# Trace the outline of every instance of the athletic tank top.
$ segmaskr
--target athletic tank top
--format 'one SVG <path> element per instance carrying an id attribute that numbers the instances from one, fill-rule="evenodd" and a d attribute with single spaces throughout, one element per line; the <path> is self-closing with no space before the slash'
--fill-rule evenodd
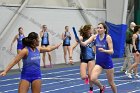
<path id="1" fill-rule="evenodd" d="M 103 61 L 108 62 L 112 61 L 111 60 L 111 55 L 106 53 L 102 52 L 99 51 L 98 48 L 102 48 L 108 50 L 109 48 L 108 49 L 108 44 L 106 40 L 106 37 L 107 35 L 104 36 L 103 40 L 100 40 L 99 36 L 98 34 L 95 41 L 96 49 L 96 62 L 105 62 Z"/>
<path id="2" fill-rule="evenodd" d="M 65 44 L 63 45 L 67 44 L 65 45 L 70 44 L 70 38 L 71 40 L 70 33 L 71 32 L 65 32 L 64 36 L 66 37 L 64 40 L 63 44 Z"/>
<path id="3" fill-rule="evenodd" d="M 40 76 L 41 77 L 40 62 L 40 53 L 38 49 L 36 48 L 34 51 L 30 49 L 32 48 L 28 47 L 27 46 L 28 52 L 28 54 L 26 58 L 23 58 L 23 65 L 22 74 L 26 74 L 26 76 L 31 77 L 33 76 L 36 77 Z"/>
<path id="4" fill-rule="evenodd" d="M 136 34 L 137 36 L 137 38 L 135 42 L 136 48 L 139 52 L 140 50 L 140 34 Z M 134 48 L 133 49 L 134 51 Z"/>
<path id="5" fill-rule="evenodd" d="M 49 45 L 49 39 L 48 38 L 49 36 L 48 32 L 44 32 L 42 39 L 42 44 Z"/>
<path id="6" fill-rule="evenodd" d="M 80 59 L 89 60 L 90 59 L 94 59 L 95 55 L 93 51 L 93 50 L 92 46 L 93 48 L 93 43 L 90 43 L 86 46 L 82 46 L 80 45 L 81 52 L 80 55 Z M 85 39 L 87 38 L 83 38 L 83 42 L 87 40 L 89 38 Z"/>
<path id="7" fill-rule="evenodd" d="M 23 34 L 19 34 L 19 36 L 17 40 L 17 43 L 18 45 L 22 45 L 22 40 L 25 36 Z"/>

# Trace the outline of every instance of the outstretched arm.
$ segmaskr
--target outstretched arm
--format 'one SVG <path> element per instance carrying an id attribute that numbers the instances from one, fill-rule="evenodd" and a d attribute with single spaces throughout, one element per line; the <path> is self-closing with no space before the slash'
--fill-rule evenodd
<path id="1" fill-rule="evenodd" d="M 80 40 L 80 44 L 83 46 L 85 46 L 94 41 L 94 40 L 96 36 L 94 35 L 92 35 L 89 39 L 84 42 Z"/>
<path id="2" fill-rule="evenodd" d="M 6 68 L 1 74 L 0 72 L 0 76 L 5 76 L 10 69 L 20 61 L 23 57 L 27 56 L 28 52 L 28 50 L 24 48 L 25 49 L 21 50 L 22 51 L 18 54 L 16 56 L 12 61 Z"/>
<path id="3" fill-rule="evenodd" d="M 96 35 L 92 35 L 89 39 L 84 42 L 79 39 L 81 38 L 79 38 L 77 33 L 75 27 L 72 28 L 76 39 L 82 46 L 86 46 L 87 45 L 93 41 L 95 39 Z"/>
<path id="4" fill-rule="evenodd" d="M 58 48 L 62 43 L 58 43 L 60 44 L 57 44 L 53 46 L 41 47 L 39 47 L 39 49 L 41 53 L 45 52 L 49 52 L 53 50 Z"/>

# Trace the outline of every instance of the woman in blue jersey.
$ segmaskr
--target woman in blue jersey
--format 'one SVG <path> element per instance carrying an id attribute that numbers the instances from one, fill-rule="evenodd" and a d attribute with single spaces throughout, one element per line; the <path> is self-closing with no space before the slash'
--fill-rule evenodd
<path id="1" fill-rule="evenodd" d="M 31 84 L 31 89 L 32 93 L 40 93 L 41 91 L 41 77 L 40 60 L 40 53 L 47 52 L 51 51 L 58 48 L 61 44 L 62 43 L 53 46 L 43 47 L 39 47 L 39 38 L 37 33 L 33 32 L 32 32 L 27 36 L 29 37 L 26 37 L 22 40 L 23 44 L 25 47 L 25 48 L 21 50 L 21 51 L 13 60 L 6 68 L 1 74 L 0 72 L 0 76 L 5 76 L 10 69 L 22 59 L 23 61 L 23 68 L 21 74 L 21 79 L 19 84 L 18 93 L 27 93 L 29 89 L 29 88 Z"/>
<path id="2" fill-rule="evenodd" d="M 102 71 L 104 68 L 106 71 L 106 73 L 109 84 L 111 86 L 113 93 L 117 93 L 117 89 L 115 84 L 114 81 L 114 71 L 113 64 L 111 56 L 111 53 L 112 55 L 114 51 L 113 50 L 113 45 L 111 37 L 107 34 L 107 26 L 103 23 L 99 23 L 97 27 L 98 35 L 97 34 L 96 39 L 95 38 L 95 36 L 91 36 L 88 40 L 84 42 L 80 41 L 81 45 L 85 46 L 89 44 L 90 43 L 95 40 L 95 41 L 96 51 L 96 63 L 91 73 L 91 82 L 92 80 L 94 84 L 95 83 Z M 103 91 L 105 90 L 100 90 L 100 93 L 104 93 Z M 102 88 L 105 89 L 105 88 L 106 87 Z"/>
<path id="3" fill-rule="evenodd" d="M 81 79 L 84 80 L 85 80 L 85 84 L 88 84 L 88 81 L 90 86 L 89 93 L 93 93 L 93 83 L 91 80 L 90 82 L 88 78 L 91 78 L 91 72 L 92 70 L 95 65 L 95 54 L 93 48 L 94 42 L 92 42 L 90 43 L 86 46 L 81 46 L 80 44 L 80 60 L 81 58 L 80 71 Z M 82 26 L 79 32 L 80 32 L 80 40 L 84 42 L 85 41 L 90 38 L 91 35 L 93 31 L 93 29 L 92 25 L 85 25 L 82 29 Z M 78 42 L 76 42 L 72 47 L 70 53 L 70 60 L 72 60 L 72 56 L 74 48 L 78 45 Z M 101 90 L 103 87 L 103 86 L 97 79 L 96 84 Z M 87 73 L 88 71 L 88 77 L 87 75 L 86 71 Z"/>
<path id="4" fill-rule="evenodd" d="M 68 50 L 68 55 L 70 55 L 70 47 L 71 33 L 69 31 L 69 26 L 65 26 L 65 33 L 62 33 L 63 47 L 64 54 L 64 58 L 65 64 L 68 64 L 67 61 L 67 52 Z M 74 64 L 72 62 L 70 64 Z"/>
<path id="5" fill-rule="evenodd" d="M 134 70 L 134 75 L 136 78 L 140 78 L 140 76 L 138 74 L 138 67 L 140 60 L 140 33 L 139 35 L 140 31 L 140 26 L 138 25 L 134 27 L 134 30 L 132 40 L 133 44 L 132 42 L 133 46 L 133 47 L 132 51 L 134 55 L 134 58 L 135 62 L 129 67 L 131 68 L 127 69 L 129 70 L 124 73 L 130 78 L 132 78 L 131 73 L 132 70 Z"/>
<path id="6" fill-rule="evenodd" d="M 42 31 L 40 32 L 41 42 L 41 46 L 43 47 L 47 47 L 49 44 L 49 35 L 47 30 L 48 30 L 46 25 L 43 25 L 42 27 Z M 45 52 L 44 52 L 42 57 L 43 63 L 43 67 L 46 68 L 46 52 Z M 47 52 L 48 54 L 48 58 L 50 62 L 50 68 L 51 66 L 52 68 L 52 64 L 51 61 L 52 63 L 50 52 Z"/>
<path id="7" fill-rule="evenodd" d="M 12 51 L 12 47 L 15 41 L 17 40 L 17 54 L 19 54 L 19 53 L 24 47 L 22 43 L 22 39 L 25 37 L 23 32 L 23 28 L 21 27 L 18 28 L 18 33 L 14 38 L 11 44 L 10 51 Z M 18 64 L 20 70 L 21 70 L 20 61 Z"/>

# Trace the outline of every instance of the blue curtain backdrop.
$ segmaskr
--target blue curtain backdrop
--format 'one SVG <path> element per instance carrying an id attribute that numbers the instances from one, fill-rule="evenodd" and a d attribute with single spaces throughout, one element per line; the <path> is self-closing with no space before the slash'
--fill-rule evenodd
<path id="1" fill-rule="evenodd" d="M 118 25 L 107 22 L 105 22 L 108 28 L 108 32 L 109 34 L 112 38 L 113 43 L 114 53 L 112 56 L 114 58 L 119 58 L 123 57 L 125 50 L 125 45 L 126 35 L 127 25 L 125 24 L 120 24 Z"/>

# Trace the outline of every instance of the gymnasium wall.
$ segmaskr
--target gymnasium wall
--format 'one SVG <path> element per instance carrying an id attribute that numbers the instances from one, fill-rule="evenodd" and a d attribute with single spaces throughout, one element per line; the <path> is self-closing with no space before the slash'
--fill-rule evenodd
<path id="1" fill-rule="evenodd" d="M 53 6 L 58 7 L 68 7 L 68 0 L 29 0 L 28 5 L 35 5 L 44 6 L 48 6 L 55 7 Z M 86 8 L 103 8 L 103 2 L 106 0 L 78 0 L 81 1 Z M 20 4 L 25 0 L 0 0 L 0 3 L 4 2 L 8 4 Z M 75 0 L 70 0 L 73 1 L 77 1 Z"/>
<path id="2" fill-rule="evenodd" d="M 106 4 L 107 14 L 107 21 L 114 24 L 126 24 L 127 10 L 128 4 L 128 0 L 106 0 Z"/>
<path id="3" fill-rule="evenodd" d="M 11 27 L 8 31 L 6 37 L 7 38 L 5 42 L 0 46 L 0 54 L 1 52 L 0 59 L 0 70 L 3 70 L 16 54 L 16 43 L 14 44 L 13 49 L 11 52 L 9 50 L 12 40 L 17 33 L 18 31 L 18 27 L 22 26 L 24 29 L 25 36 L 29 35 L 27 34 L 33 31 L 39 33 L 41 30 L 41 26 L 42 24 L 46 24 L 48 27 L 50 35 L 50 44 L 53 45 L 57 43 L 57 42 L 61 42 L 60 35 L 61 37 L 62 32 L 64 32 L 64 26 L 68 25 L 69 27 L 70 25 L 70 32 L 72 32 L 72 31 L 71 27 L 75 26 L 77 30 L 79 29 L 81 25 L 85 25 L 86 24 L 79 11 L 80 10 L 78 10 L 74 8 L 44 8 L 26 7 L 19 15 L 15 22 L 13 23 Z M 0 32 L 3 31 L 3 30 L 5 26 L 9 21 L 10 19 L 17 9 L 17 7 L 7 7 L 1 6 L 0 9 L 0 20 L 1 18 L 0 25 Z M 87 11 L 83 12 L 86 13 L 89 17 L 93 25 L 95 26 L 100 22 L 100 18 L 106 19 L 106 10 L 90 9 Z M 52 61 L 55 65 L 56 64 L 64 63 L 63 54 L 63 49 L 61 45 L 60 48 L 56 50 L 51 52 L 52 57 Z M 74 52 L 73 58 L 75 63 L 76 62 L 79 61 L 79 47 L 77 47 Z M 72 35 L 72 40 L 71 44 L 72 44 L 76 41 L 75 40 L 73 33 L 71 33 Z M 48 57 L 46 57 L 47 64 L 49 63 L 48 61 Z M 17 65 L 13 68 L 13 69 L 17 68 Z M 42 59 L 41 61 L 41 66 L 42 64 Z"/>

